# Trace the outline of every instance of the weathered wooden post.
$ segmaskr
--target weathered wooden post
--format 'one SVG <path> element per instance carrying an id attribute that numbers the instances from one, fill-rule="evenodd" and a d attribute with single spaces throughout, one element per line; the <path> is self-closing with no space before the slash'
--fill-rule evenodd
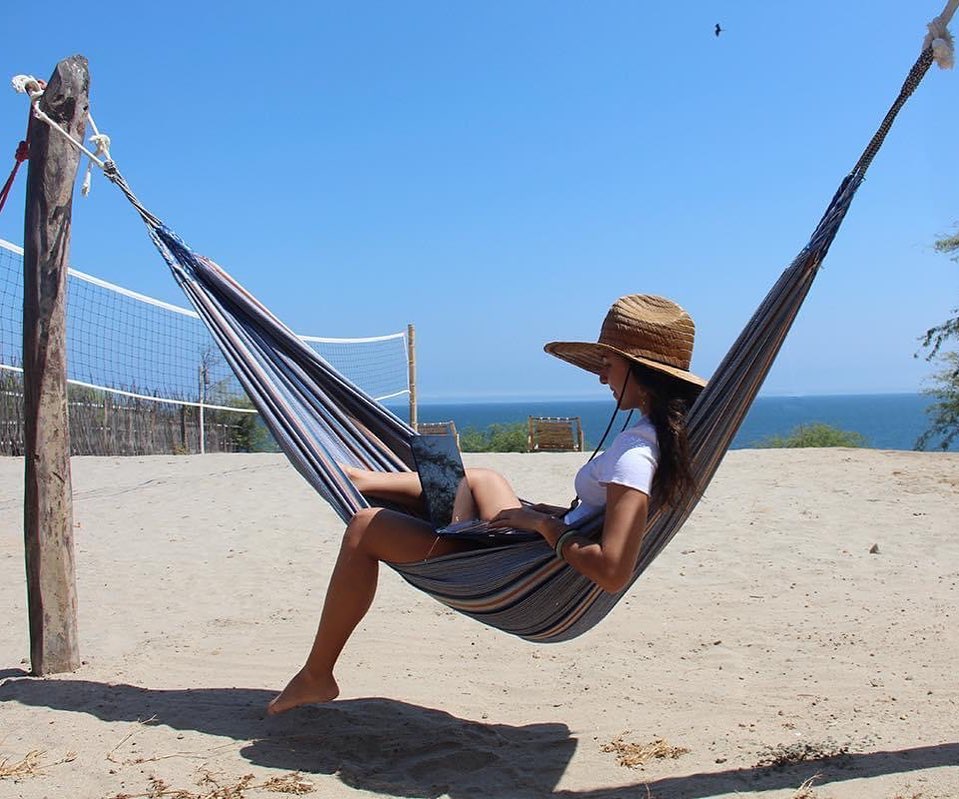
<path id="1" fill-rule="evenodd" d="M 28 132 L 29 151 L 24 240 L 24 292 L 23 347 L 25 427 L 25 471 L 24 528 L 32 671 L 38 675 L 75 670 L 79 665 L 69 434 L 67 409 L 65 296 L 72 213 L 72 197 L 80 156 L 76 148 L 44 122 L 31 116 Z M 77 140 L 83 140 L 88 107 L 89 77 L 87 60 L 78 54 L 59 62 L 40 101 L 40 108 Z"/>

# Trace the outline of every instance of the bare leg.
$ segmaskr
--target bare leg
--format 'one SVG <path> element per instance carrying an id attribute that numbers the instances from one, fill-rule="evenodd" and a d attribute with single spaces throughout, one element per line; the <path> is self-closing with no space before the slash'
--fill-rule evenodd
<path id="1" fill-rule="evenodd" d="M 464 549 L 462 544 L 437 537 L 429 525 L 406 515 L 382 509 L 365 509 L 358 512 L 347 527 L 336 564 L 331 577 L 318 629 L 306 663 L 278 696 L 271 701 L 267 709 L 270 714 L 277 714 L 304 704 L 331 701 L 339 694 L 339 688 L 333 676 L 333 668 L 345 644 L 370 607 L 375 594 L 380 560 L 399 563 L 416 561 Z"/>
<path id="2" fill-rule="evenodd" d="M 488 521 L 501 511 L 508 508 L 519 508 L 521 504 L 509 482 L 496 471 L 484 468 L 472 468 L 467 470 L 467 477 L 470 491 L 462 499 L 464 510 L 467 499 L 473 502 L 473 511 L 471 515 L 465 515 L 460 518 L 477 518 Z M 454 517 L 458 509 L 456 503 L 461 503 L 461 497 L 458 493 L 454 507 Z"/>
<path id="3" fill-rule="evenodd" d="M 479 519 L 488 520 L 504 509 L 517 507 L 521 505 L 508 481 L 495 471 L 484 468 L 466 469 L 466 485 L 461 485 L 454 504 L 453 520 Z M 381 472 L 345 467 L 345 472 L 362 494 L 422 510 L 422 487 L 416 472 Z"/>
<path id="4" fill-rule="evenodd" d="M 402 505 L 421 513 L 425 511 L 422 496 L 422 487 L 417 472 L 383 472 L 346 466 L 344 472 L 362 494 Z"/>

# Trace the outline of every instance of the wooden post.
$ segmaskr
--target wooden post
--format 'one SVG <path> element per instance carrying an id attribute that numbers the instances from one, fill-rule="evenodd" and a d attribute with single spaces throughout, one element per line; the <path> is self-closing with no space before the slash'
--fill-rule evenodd
<path id="1" fill-rule="evenodd" d="M 189 454 L 189 444 L 187 436 L 186 415 L 186 405 L 180 405 L 180 438 L 182 450 L 182 454 Z"/>
<path id="2" fill-rule="evenodd" d="M 31 116 L 28 132 L 30 151 L 26 196 L 23 267 L 24 272 L 23 355 L 25 403 L 25 464 L 24 529 L 32 671 L 37 675 L 76 670 L 80 664 L 77 634 L 77 611 L 66 374 L 66 329 L 65 298 L 72 211 L 72 197 L 80 156 L 76 148 L 44 122 Z M 78 55 L 59 62 L 40 102 L 41 109 L 73 136 L 82 141 L 88 109 L 89 76 L 86 58 Z"/>
<path id="3" fill-rule="evenodd" d="M 204 412 L 206 397 L 207 369 L 205 362 L 200 364 L 199 371 L 199 422 L 198 426 L 199 440 L 199 452 L 202 456 L 206 452 L 205 441 L 205 412 Z"/>
<path id="4" fill-rule="evenodd" d="M 415 348 L 415 330 L 413 324 L 408 324 L 408 333 L 407 337 L 408 349 L 408 367 L 409 389 L 409 408 L 410 424 L 414 431 L 417 427 L 416 371 Z"/>

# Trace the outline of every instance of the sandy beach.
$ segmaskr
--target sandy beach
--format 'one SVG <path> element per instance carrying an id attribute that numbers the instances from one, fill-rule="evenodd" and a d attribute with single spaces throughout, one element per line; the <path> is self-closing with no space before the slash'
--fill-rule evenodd
<path id="1" fill-rule="evenodd" d="M 496 632 L 448 610 L 384 568 L 375 605 L 344 654 L 338 670 L 342 699 L 267 719 L 263 707 L 301 664 L 314 630 L 343 525 L 280 455 L 73 459 L 82 666 L 76 673 L 31 679 L 22 540 L 22 459 L 0 459 L 0 601 L 10 614 L 0 633 L 0 797 L 181 797 L 354 796 L 639 799 L 757 796 L 781 799 L 945 799 L 959 794 L 959 455 L 837 449 L 831 450 L 746 450 L 730 452 L 692 519 L 605 622 L 572 643 L 536 646 Z M 466 462 L 502 470 L 529 500 L 567 503 L 580 454 L 468 455 Z"/>

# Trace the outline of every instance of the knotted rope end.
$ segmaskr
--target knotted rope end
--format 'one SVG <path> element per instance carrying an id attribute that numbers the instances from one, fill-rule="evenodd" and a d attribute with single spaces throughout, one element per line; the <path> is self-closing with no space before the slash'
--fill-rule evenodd
<path id="1" fill-rule="evenodd" d="M 30 75 L 16 75 L 11 79 L 11 83 L 15 92 L 28 94 L 33 98 L 42 95 L 45 83 Z"/>
<path id="2" fill-rule="evenodd" d="M 934 39 L 931 44 L 934 59 L 940 68 L 945 69 L 952 69 L 954 65 L 954 49 L 953 38 L 949 32 L 945 30 L 945 35 Z"/>
<path id="3" fill-rule="evenodd" d="M 955 9 L 955 0 L 951 0 L 942 14 L 931 21 L 927 26 L 928 32 L 924 40 L 923 48 L 932 48 L 933 58 L 939 67 L 943 69 L 951 69 L 954 65 L 954 45 L 953 36 L 946 27 Z"/>

